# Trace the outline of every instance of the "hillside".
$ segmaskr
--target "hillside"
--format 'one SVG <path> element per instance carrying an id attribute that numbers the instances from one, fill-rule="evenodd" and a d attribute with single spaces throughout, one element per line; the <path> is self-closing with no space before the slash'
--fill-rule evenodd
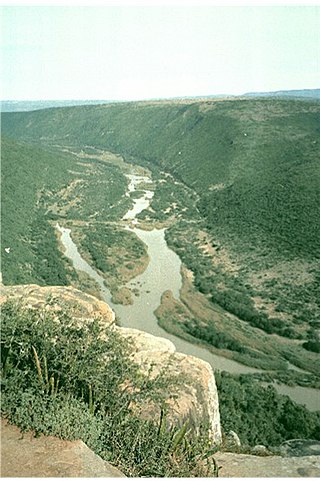
<path id="1" fill-rule="evenodd" d="M 82 146 L 87 145 L 114 150 L 126 156 L 153 163 L 169 171 L 198 192 L 201 197 L 199 207 L 207 217 L 209 226 L 222 231 L 224 236 L 239 236 L 259 242 L 263 239 L 267 246 L 294 255 L 320 257 L 320 248 L 317 223 L 319 208 L 317 188 L 320 182 L 320 170 L 318 161 L 320 124 L 320 104 L 289 101 L 263 100 L 202 102 L 193 104 L 175 103 L 135 103 L 46 110 L 23 114 L 3 114 L 3 132 L 30 141 Z"/>
<path id="2" fill-rule="evenodd" d="M 124 156 L 126 160 L 149 166 L 157 176 L 164 169 L 198 194 L 197 207 L 203 221 L 196 233 L 180 221 L 171 226 L 167 235 L 170 244 L 194 272 L 196 285 L 216 302 L 245 320 L 270 332 L 277 332 L 290 337 L 314 338 L 314 331 L 309 331 L 311 322 L 317 327 L 316 320 L 319 315 L 319 261 L 320 257 L 319 204 L 320 169 L 319 162 L 320 106 L 318 101 L 265 99 L 194 101 L 188 100 L 122 103 L 99 106 L 72 107 L 42 110 L 36 112 L 3 114 L 2 126 L 4 134 L 55 149 L 68 146 L 82 148 L 86 146 L 110 150 Z M 158 201 L 156 217 L 164 219 L 165 204 L 169 191 L 162 188 L 155 197 L 152 208 Z M 214 258 L 209 267 L 207 258 L 211 253 Z M 176 196 L 172 183 L 170 195 Z M 223 248 L 224 259 L 218 260 Z"/>
<path id="3" fill-rule="evenodd" d="M 127 202 L 123 197 L 127 181 L 117 168 L 111 165 L 94 165 L 90 168 L 80 164 L 71 156 L 65 153 L 51 152 L 40 147 L 13 140 L 3 136 L 1 148 L 2 172 L 2 191 L 1 196 L 2 218 L 1 240 L 2 250 L 2 275 L 4 284 L 33 283 L 44 285 L 63 285 L 79 282 L 78 276 L 70 264 L 62 260 L 54 230 L 55 219 L 65 217 L 65 211 L 72 209 L 77 220 L 86 219 L 96 210 L 96 205 L 101 202 L 101 214 L 104 218 L 113 219 L 119 209 L 126 210 Z M 77 185 L 80 191 L 74 197 L 74 191 Z M 101 176 L 107 171 L 102 181 Z M 9 252 L 3 250 L 10 248 Z M 59 212 L 58 217 L 54 212 Z"/>
<path id="4" fill-rule="evenodd" d="M 2 273 L 4 284 L 71 285 L 98 296 L 98 286 L 85 274 L 75 270 L 64 253 L 55 224 L 72 229 L 72 237 L 84 259 L 101 274 L 111 290 L 135 277 L 149 263 L 146 247 L 122 219 L 132 204 L 132 193 L 128 195 L 128 175 L 134 170 L 153 179 L 148 186 L 154 193 L 149 208 L 137 215 L 140 229 L 165 228 L 166 241 L 182 260 L 182 286 L 179 300 L 164 294 L 156 314 L 159 325 L 169 332 L 218 355 L 258 370 L 255 374 L 232 375 L 225 373 L 217 376 L 223 430 L 235 430 L 244 444 L 279 444 L 290 436 L 319 438 L 317 427 L 307 421 L 310 412 L 263 387 L 258 381 L 279 383 L 319 389 L 319 332 L 320 266 L 319 197 L 320 175 L 319 159 L 320 103 L 315 101 L 266 99 L 188 100 L 127 103 L 47 109 L 32 112 L 2 113 Z M 282 416 L 282 409 L 290 413 L 290 417 Z M 275 414 L 270 417 L 270 402 Z"/>
<path id="5" fill-rule="evenodd" d="M 89 105 L 95 105 L 100 104 L 111 103 L 111 101 L 105 100 L 36 100 L 32 101 L 14 100 L 2 100 L 1 103 L 1 112 L 19 112 L 30 111 L 49 108 L 64 107 L 70 106 Z"/>
<path id="6" fill-rule="evenodd" d="M 193 104 L 175 103 L 135 103 L 46 110 L 22 114 L 3 114 L 3 132 L 32 141 L 53 142 L 66 145 L 89 145 L 113 150 L 128 156 L 153 163 L 168 170 L 198 192 L 201 197 L 200 207 L 209 219 L 209 225 L 222 226 L 226 232 L 249 237 L 256 235 L 268 236 L 267 243 L 271 246 L 281 244 L 280 249 L 287 247 L 296 254 L 320 256 L 316 222 L 318 211 L 317 193 L 320 177 L 318 160 L 320 123 L 320 104 L 289 101 L 263 100 L 202 102 Z M 304 212 L 308 212 L 309 220 L 305 218 Z M 244 225 L 249 232 L 243 232 Z"/>

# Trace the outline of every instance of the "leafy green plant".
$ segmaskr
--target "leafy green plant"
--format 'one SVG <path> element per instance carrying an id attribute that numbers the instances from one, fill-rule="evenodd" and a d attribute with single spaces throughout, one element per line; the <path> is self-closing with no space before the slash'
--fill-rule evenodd
<path id="1" fill-rule="evenodd" d="M 239 434 L 242 445 L 253 446 L 257 444 L 262 444 L 266 446 L 277 446 L 286 440 L 295 438 L 314 439 L 320 439 L 320 412 L 310 412 L 305 407 L 295 403 L 287 396 L 279 395 L 273 386 L 262 387 L 249 375 L 236 376 L 225 372 L 215 374 L 219 396 L 221 421 L 224 431 L 233 430 Z M 265 412 L 270 413 L 266 418 Z"/>
<path id="2" fill-rule="evenodd" d="M 179 379 L 170 377 L 163 373 L 154 380 L 141 373 L 137 365 L 130 358 L 130 343 L 111 328 L 103 330 L 96 319 L 81 323 L 72 317 L 72 312 L 67 310 L 57 311 L 28 309 L 8 300 L 2 307 L 1 364 L 2 414 L 23 430 L 33 430 L 38 434 L 54 435 L 66 439 L 81 439 L 100 456 L 115 464 L 128 476 L 165 476 L 212 475 L 211 467 L 200 462 L 210 445 L 207 428 L 203 426 L 197 434 L 188 430 L 188 424 L 168 427 L 165 417 L 158 421 L 142 419 L 139 415 L 139 405 L 165 405 L 169 389 L 173 397 L 179 385 Z"/>

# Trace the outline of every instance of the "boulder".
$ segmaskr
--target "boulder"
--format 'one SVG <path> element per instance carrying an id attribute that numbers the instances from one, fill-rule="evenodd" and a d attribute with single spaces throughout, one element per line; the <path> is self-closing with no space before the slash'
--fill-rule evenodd
<path id="1" fill-rule="evenodd" d="M 120 334 L 130 338 L 136 348 L 132 354 L 132 358 L 139 365 L 143 372 L 148 373 L 154 378 L 160 375 L 162 370 L 165 369 L 165 373 L 170 376 L 178 376 L 180 381 L 176 397 L 169 400 L 168 420 L 170 424 L 180 425 L 188 419 L 190 426 L 196 428 L 204 419 L 209 422 L 210 435 L 212 442 L 218 445 L 221 441 L 221 432 L 218 396 L 214 375 L 210 364 L 196 357 L 176 352 L 174 344 L 170 341 L 138 330 L 118 327 L 117 329 Z M 140 410 L 144 417 L 160 417 L 160 406 L 147 406 Z M 172 391 L 169 385 L 168 390 L 168 399 Z"/>
<path id="2" fill-rule="evenodd" d="M 255 445 L 251 450 L 251 454 L 257 455 L 260 456 L 264 456 L 272 454 L 266 447 L 267 446 L 261 445 Z"/>
<path id="3" fill-rule="evenodd" d="M 225 443 L 228 448 L 240 447 L 241 446 L 241 442 L 239 437 L 237 433 L 232 430 L 231 430 L 226 434 L 225 439 Z"/>

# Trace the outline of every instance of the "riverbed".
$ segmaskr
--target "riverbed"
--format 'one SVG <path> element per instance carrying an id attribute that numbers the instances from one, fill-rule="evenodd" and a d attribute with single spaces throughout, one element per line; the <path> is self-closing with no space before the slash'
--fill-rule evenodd
<path id="1" fill-rule="evenodd" d="M 152 182 L 150 178 L 142 175 L 131 174 L 127 176 L 129 180 L 128 193 L 138 190 L 142 191 L 141 197 L 133 199 L 133 205 L 123 217 L 122 221 L 129 221 L 125 228 L 135 233 L 140 240 L 146 245 L 149 257 L 149 264 L 144 272 L 126 284 L 128 288 L 139 294 L 133 297 L 133 304 L 127 305 L 113 304 L 110 292 L 107 288 L 103 278 L 81 256 L 71 237 L 71 230 L 56 225 L 61 235 L 61 241 L 65 249 L 65 255 L 72 260 L 75 269 L 84 271 L 99 284 L 102 298 L 109 304 L 114 311 L 121 326 L 134 328 L 145 331 L 156 336 L 167 338 L 174 343 L 178 352 L 195 356 L 208 362 L 214 370 L 224 370 L 234 374 L 242 374 L 258 372 L 259 370 L 218 355 L 212 353 L 204 348 L 179 338 L 163 330 L 158 324 L 154 311 L 158 308 L 162 294 L 167 290 L 171 290 L 175 298 L 179 300 L 180 290 L 182 285 L 181 270 L 181 261 L 177 254 L 168 247 L 165 238 L 165 229 L 154 229 L 150 231 L 139 229 L 137 215 L 148 207 L 153 196 L 154 192 L 145 188 L 148 183 Z M 281 384 L 281 393 L 289 395 L 296 402 L 307 405 L 308 409 L 313 410 L 320 409 L 319 391 L 306 388 L 295 389 Z M 278 391 L 280 386 L 274 385 Z"/>

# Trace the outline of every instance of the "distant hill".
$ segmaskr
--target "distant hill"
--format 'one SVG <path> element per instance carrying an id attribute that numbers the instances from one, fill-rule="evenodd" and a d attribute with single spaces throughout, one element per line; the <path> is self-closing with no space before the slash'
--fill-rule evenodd
<path id="1" fill-rule="evenodd" d="M 112 103 L 117 101 L 103 100 L 41 100 L 27 101 L 5 100 L 1 102 L 1 112 L 24 112 L 56 107 L 78 106 L 85 105 L 94 105 Z"/>
<path id="2" fill-rule="evenodd" d="M 149 99 L 142 102 L 167 102 L 184 101 L 190 103 L 194 101 L 208 101 L 218 99 L 222 100 L 225 99 L 227 100 L 238 99 L 242 97 L 274 97 L 291 98 L 314 99 L 320 99 L 320 89 L 306 89 L 302 90 L 284 90 L 272 92 L 251 92 L 240 95 L 222 94 L 209 95 L 191 96 L 181 96 L 164 99 L 160 98 Z M 35 100 L 31 101 L 9 100 L 5 100 L 1 101 L 1 112 L 25 112 L 45 109 L 50 108 L 69 107 L 78 106 L 97 105 L 119 103 L 125 103 L 128 101 L 120 100 L 88 100 L 85 99 L 81 100 Z"/>
<path id="3" fill-rule="evenodd" d="M 306 98 L 315 99 L 320 99 L 320 89 L 303 89 L 301 90 L 283 90 L 271 92 L 250 92 L 243 95 L 246 97 L 284 97 L 288 98 L 289 97 L 301 98 L 308 99 Z"/>

